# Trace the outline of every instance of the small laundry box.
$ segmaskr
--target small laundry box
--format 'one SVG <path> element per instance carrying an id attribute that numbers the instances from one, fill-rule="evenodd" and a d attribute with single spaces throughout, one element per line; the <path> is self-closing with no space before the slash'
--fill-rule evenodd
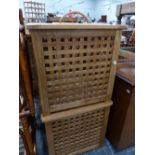
<path id="1" fill-rule="evenodd" d="M 118 25 L 92 24 L 83 24 L 55 23 L 51 24 L 47 23 L 35 23 L 33 24 L 28 24 L 27 27 L 30 31 L 32 38 L 34 54 L 36 65 L 38 78 L 39 94 L 42 114 L 45 116 L 55 112 L 88 105 L 95 104 L 101 102 L 104 104 L 104 102 L 111 99 L 112 92 L 116 69 L 117 59 L 120 45 L 121 29 L 126 27 Z"/>
<path id="2" fill-rule="evenodd" d="M 42 119 L 45 124 L 47 138 L 48 144 L 49 155 L 72 155 L 79 154 L 86 151 L 99 147 L 103 145 L 104 138 L 107 126 L 108 117 L 110 108 L 112 102 L 105 102 L 104 104 L 102 103 L 95 104 L 83 107 L 76 108 L 59 112 L 46 116 L 43 116 Z"/>

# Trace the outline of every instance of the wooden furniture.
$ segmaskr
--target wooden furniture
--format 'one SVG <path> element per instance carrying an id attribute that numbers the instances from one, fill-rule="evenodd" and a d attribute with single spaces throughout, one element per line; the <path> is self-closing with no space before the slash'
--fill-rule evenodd
<path id="1" fill-rule="evenodd" d="M 33 100 L 32 91 L 31 85 L 30 76 L 27 58 L 26 56 L 25 45 L 22 38 L 25 34 L 23 30 L 22 29 L 19 33 L 19 36 L 20 34 L 19 41 L 19 80 L 20 78 L 19 85 L 19 133 L 25 148 L 26 152 L 27 155 L 35 155 L 34 148 L 34 137 L 35 133 L 34 129 L 34 104 Z M 23 21 L 22 12 L 20 9 L 19 13 L 20 12 L 19 18 L 20 20 L 20 24 L 21 24 L 25 23 Z M 22 35 L 20 35 L 21 34 L 22 32 Z"/>
<path id="2" fill-rule="evenodd" d="M 117 19 L 117 23 L 120 24 L 121 24 L 121 20 L 124 15 L 135 15 L 135 2 L 132 2 L 128 3 L 117 5 L 116 13 Z"/>
<path id="3" fill-rule="evenodd" d="M 127 40 L 126 44 L 122 43 L 121 42 L 121 46 L 120 44 L 121 48 L 124 48 L 130 51 L 135 52 L 135 30 L 133 29 L 131 30 L 123 30 L 122 32 L 122 36 L 125 36 Z"/>
<path id="4" fill-rule="evenodd" d="M 48 145 L 49 155 L 62 155 L 79 154 L 86 151 L 102 146 L 105 135 L 109 112 L 112 102 L 107 102 L 103 103 L 100 103 L 88 106 L 63 111 L 59 112 L 43 117 L 42 118 L 43 122 L 45 122 L 46 132 L 48 143 Z"/>
<path id="5" fill-rule="evenodd" d="M 123 16 L 128 15 L 135 15 L 135 2 L 129 2 L 131 3 L 127 3 L 118 5 L 116 10 L 117 22 L 119 24 L 121 24 L 121 20 Z M 135 52 L 135 30 L 133 29 L 131 30 L 124 30 L 122 31 L 122 35 L 126 37 L 127 39 L 127 43 L 125 44 L 121 44 L 122 49 L 123 48 L 125 47 L 126 50 L 131 50 L 129 51 Z"/>
<path id="6" fill-rule="evenodd" d="M 115 26 L 99 24 L 70 24 L 65 23 L 61 24 L 28 24 L 27 28 L 29 28 L 31 32 L 35 58 L 37 67 L 39 88 L 40 100 L 43 115 L 49 115 L 50 113 L 80 106 L 87 105 L 99 102 L 103 102 L 106 100 L 110 100 L 112 93 L 113 83 L 115 76 L 116 64 L 118 53 L 113 51 L 118 51 L 119 47 L 120 40 L 119 40 L 123 26 Z"/>
<path id="7" fill-rule="evenodd" d="M 35 62 L 34 58 L 34 54 L 32 44 L 32 39 L 30 34 L 26 34 L 24 37 L 25 47 L 27 52 L 27 56 L 29 61 L 30 73 L 32 86 L 32 90 L 33 92 L 32 91 L 33 96 L 38 97 L 38 83 L 37 74 Z"/>
<path id="8" fill-rule="evenodd" d="M 135 60 L 135 53 L 134 53 L 130 51 L 120 51 L 118 62 L 134 62 Z"/>
<path id="9" fill-rule="evenodd" d="M 45 22 L 45 3 L 32 1 L 24 1 L 24 5 L 25 17 L 27 23 L 32 23 L 30 22 L 34 23 L 32 22 L 36 23 Z"/>
<path id="10" fill-rule="evenodd" d="M 32 38 L 35 59 L 37 71 L 42 119 L 45 124 L 48 143 L 49 155 L 72 154 L 77 154 L 101 146 L 104 136 L 108 119 L 108 114 L 112 103 L 111 99 L 118 55 L 120 44 L 121 29 L 126 28 L 123 26 L 117 26 L 98 24 L 71 24 L 67 23 L 53 24 L 49 24 L 28 24 L 27 27 L 30 31 Z"/>
<path id="11" fill-rule="evenodd" d="M 26 54 L 25 56 L 24 49 L 21 47 L 20 46 L 19 53 L 20 51 L 19 56 L 19 61 L 20 65 L 19 65 L 21 73 L 21 74 L 23 81 L 25 89 L 27 101 L 29 103 L 29 107 L 32 114 L 33 116 L 34 114 L 34 105 L 33 101 L 32 90 L 30 78 L 30 74 L 28 68 L 28 63 L 26 59 Z"/>
<path id="12" fill-rule="evenodd" d="M 26 88 L 29 88 L 29 82 L 25 83 L 25 79 L 26 77 L 22 78 L 24 77 L 22 76 L 27 74 L 21 74 L 24 72 L 23 69 L 23 67 L 20 67 L 20 82 L 19 87 L 20 85 L 19 103 L 19 127 L 20 125 L 19 133 L 21 137 L 24 144 L 27 155 L 35 155 L 34 148 L 34 139 L 33 139 L 35 131 L 34 130 L 34 105 L 30 100 L 32 96 L 33 95 L 29 93 L 31 92 L 27 92 L 28 89 Z M 25 67 L 24 69 L 27 70 Z M 23 58 L 22 54 L 20 57 L 22 56 Z"/>
<path id="13" fill-rule="evenodd" d="M 112 98 L 114 103 L 112 107 L 111 108 L 108 125 L 107 132 L 107 137 L 113 145 L 114 147 L 118 149 L 122 149 L 134 144 L 135 140 L 135 82 L 134 78 L 135 78 L 134 74 L 135 70 L 134 67 L 134 62 L 126 62 L 118 64 L 117 73 L 117 74 L 114 87 L 113 96 Z"/>

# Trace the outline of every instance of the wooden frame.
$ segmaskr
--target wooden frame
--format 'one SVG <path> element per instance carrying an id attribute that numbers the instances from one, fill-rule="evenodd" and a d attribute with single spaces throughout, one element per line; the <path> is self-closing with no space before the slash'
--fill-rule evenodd
<path id="1" fill-rule="evenodd" d="M 32 113 L 33 116 L 34 114 L 34 105 L 32 93 L 32 90 L 30 78 L 30 73 L 28 68 L 28 64 L 25 53 L 24 52 L 24 48 L 20 46 L 19 49 L 19 53 L 20 51 L 19 56 L 19 61 L 20 65 L 19 65 L 21 73 L 22 79 L 24 84 L 23 85 L 25 88 L 25 92 L 27 93 L 25 93 L 27 98 L 31 113 Z"/>
<path id="2" fill-rule="evenodd" d="M 39 97 L 38 96 L 38 87 L 37 76 L 36 67 L 34 59 L 34 54 L 33 50 L 32 43 L 31 35 L 27 35 L 27 34 L 24 36 L 24 40 L 27 53 L 29 61 L 30 70 L 32 82 L 32 90 L 33 96 Z"/>
<path id="3" fill-rule="evenodd" d="M 114 83 L 116 72 L 116 66 L 117 68 L 116 64 L 117 66 L 118 57 L 119 53 L 120 45 L 121 31 L 118 31 L 117 29 L 114 43 L 113 53 L 112 60 L 112 64 L 110 72 L 108 87 L 107 99 L 110 100 L 112 96 L 113 89 Z"/>
<path id="4" fill-rule="evenodd" d="M 34 150 L 34 146 L 33 135 L 35 133 L 34 128 L 34 106 L 31 88 L 29 84 L 30 80 L 28 74 L 27 74 L 28 69 L 26 65 L 25 67 L 25 62 L 26 60 L 24 56 L 20 52 L 20 75 L 19 73 L 20 79 L 20 83 L 19 85 L 20 89 L 19 98 L 19 117 L 22 128 L 22 131 L 20 128 L 20 131 L 21 137 L 24 143 L 25 148 L 28 155 L 33 155 L 35 154 Z M 29 121 L 29 119 L 31 116 L 31 121 Z M 30 127 L 33 130 L 31 131 L 30 132 Z M 21 65 L 21 60 L 23 60 L 22 63 Z M 23 77 L 24 75 L 24 79 Z"/>
<path id="5" fill-rule="evenodd" d="M 20 78 L 19 85 L 19 122 L 20 120 L 19 129 L 19 133 L 24 143 L 25 148 L 27 153 L 27 155 L 35 155 L 34 147 L 34 143 L 33 138 L 35 132 L 34 131 L 34 103 L 32 93 L 30 75 L 28 66 L 28 62 L 26 56 L 25 46 L 24 42 L 21 41 L 21 37 L 19 37 L 19 80 Z M 23 24 L 22 10 L 19 11 L 20 23 Z M 19 35 L 22 34 L 22 38 L 25 34 L 24 32 L 23 29 L 21 33 L 21 29 Z M 30 132 L 30 127 L 33 130 L 31 131 Z M 28 119 L 31 118 L 31 120 Z"/>

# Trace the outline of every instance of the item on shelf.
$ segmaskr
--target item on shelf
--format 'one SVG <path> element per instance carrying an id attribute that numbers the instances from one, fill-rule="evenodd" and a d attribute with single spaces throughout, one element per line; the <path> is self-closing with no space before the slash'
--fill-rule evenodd
<path id="1" fill-rule="evenodd" d="M 118 62 L 134 62 L 135 60 L 135 53 L 134 53 L 130 51 L 128 51 L 122 50 L 120 53 Z"/>
<path id="2" fill-rule="evenodd" d="M 126 30 L 123 30 L 122 32 L 122 36 L 126 37 L 126 42 L 121 42 L 121 48 L 125 48 L 123 49 L 130 51 L 135 52 L 135 33 L 134 29 L 130 30 L 130 29 Z"/>
<path id="3" fill-rule="evenodd" d="M 32 84 L 33 96 L 39 97 L 38 96 L 38 83 L 37 74 L 35 62 L 33 49 L 32 44 L 32 39 L 30 34 L 25 34 L 24 40 L 25 44 L 25 47 L 27 52 L 27 56 L 29 60 L 30 71 L 31 75 Z"/>
<path id="4" fill-rule="evenodd" d="M 33 138 L 35 133 L 34 118 L 35 111 L 33 97 L 32 95 L 31 82 L 29 71 L 28 59 L 27 58 L 25 46 L 23 39 L 22 39 L 25 35 L 24 31 L 20 29 L 19 30 L 19 35 L 20 33 L 19 40 L 19 133 L 20 135 L 19 140 L 20 140 L 19 150 L 21 153 L 26 152 L 26 154 L 35 155 L 34 148 L 34 142 Z M 19 24 L 22 24 L 24 22 L 22 21 L 23 19 L 21 15 L 20 19 L 22 19 Z"/>
<path id="5" fill-rule="evenodd" d="M 107 15 L 102 15 L 99 21 L 98 22 L 108 23 L 107 22 Z"/>

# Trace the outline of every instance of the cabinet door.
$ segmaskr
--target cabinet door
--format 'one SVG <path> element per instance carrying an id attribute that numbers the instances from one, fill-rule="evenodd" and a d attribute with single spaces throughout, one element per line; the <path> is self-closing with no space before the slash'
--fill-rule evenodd
<path id="1" fill-rule="evenodd" d="M 118 77 L 116 77 L 116 79 L 114 87 L 113 98 L 112 96 L 113 101 L 113 105 L 111 108 L 109 119 L 108 127 L 107 132 L 107 136 L 111 142 L 116 148 L 120 149 L 128 146 L 133 144 L 134 142 L 134 106 L 134 102 L 133 98 L 132 100 L 130 99 L 135 97 L 133 96 L 134 92 L 134 87 L 125 81 Z"/>

